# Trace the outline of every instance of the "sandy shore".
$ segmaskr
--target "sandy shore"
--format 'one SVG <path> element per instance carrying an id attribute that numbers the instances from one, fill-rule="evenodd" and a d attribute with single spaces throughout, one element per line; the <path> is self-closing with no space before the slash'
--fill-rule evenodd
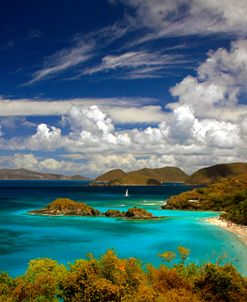
<path id="1" fill-rule="evenodd" d="M 245 244 L 247 247 L 247 226 L 239 225 L 233 223 L 222 219 L 219 217 L 212 217 L 214 218 L 209 218 L 205 220 L 208 222 L 214 224 L 227 230 L 233 233 L 239 237 Z"/>

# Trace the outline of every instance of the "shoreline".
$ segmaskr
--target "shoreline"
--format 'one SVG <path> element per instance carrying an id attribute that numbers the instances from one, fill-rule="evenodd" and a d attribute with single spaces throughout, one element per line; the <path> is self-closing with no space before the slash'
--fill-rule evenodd
<path id="1" fill-rule="evenodd" d="M 235 223 L 225 220 L 219 217 L 213 217 L 205 219 L 206 222 L 216 225 L 230 232 L 235 234 L 245 245 L 247 248 L 247 226 L 235 224 Z"/>

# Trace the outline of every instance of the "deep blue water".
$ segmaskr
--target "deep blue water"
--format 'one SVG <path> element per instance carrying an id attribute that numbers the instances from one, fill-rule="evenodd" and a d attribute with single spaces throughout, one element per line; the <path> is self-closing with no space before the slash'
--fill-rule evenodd
<path id="1" fill-rule="evenodd" d="M 63 263 L 72 262 L 76 259 L 85 257 L 86 253 L 92 253 L 96 256 L 100 256 L 109 248 L 114 248 L 120 257 L 137 257 L 145 263 L 150 262 L 157 266 L 160 262 L 158 254 L 168 250 L 176 251 L 177 247 L 182 245 L 191 250 L 189 261 L 200 263 L 204 261 L 216 261 L 221 256 L 226 255 L 225 261 L 233 263 L 243 275 L 247 275 L 246 247 L 236 236 L 216 226 L 207 223 L 202 219 L 219 214 L 212 212 L 200 212 L 161 210 L 160 207 L 168 197 L 192 188 L 184 185 L 168 185 L 156 187 L 129 187 L 129 197 L 124 197 L 126 187 L 92 187 L 81 181 L 0 181 L 0 269 L 8 272 L 12 275 L 22 274 L 26 270 L 28 262 L 32 259 L 40 257 L 50 257 Z M 65 197 L 84 202 L 102 211 L 109 209 L 116 209 L 125 210 L 130 207 L 136 206 L 145 208 L 157 216 L 164 216 L 168 218 L 157 221 L 128 221 L 115 218 L 95 217 L 49 217 L 28 215 L 27 211 L 44 207 L 57 197 Z"/>

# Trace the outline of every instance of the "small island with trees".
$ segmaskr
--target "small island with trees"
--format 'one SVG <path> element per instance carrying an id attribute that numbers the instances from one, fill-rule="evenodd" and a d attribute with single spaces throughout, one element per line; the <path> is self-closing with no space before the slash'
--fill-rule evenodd
<path id="1" fill-rule="evenodd" d="M 68 198 L 58 198 L 52 202 L 46 207 L 42 209 L 29 211 L 28 213 L 33 215 L 56 216 L 96 216 L 115 217 L 119 217 L 124 219 L 133 220 L 139 220 L 158 219 L 165 218 L 163 217 L 158 217 L 149 212 L 144 209 L 135 207 L 127 210 L 126 212 L 117 210 L 113 210 L 109 209 L 104 213 L 102 213 L 98 210 L 91 207 L 86 204 L 81 202 L 77 202 Z"/>

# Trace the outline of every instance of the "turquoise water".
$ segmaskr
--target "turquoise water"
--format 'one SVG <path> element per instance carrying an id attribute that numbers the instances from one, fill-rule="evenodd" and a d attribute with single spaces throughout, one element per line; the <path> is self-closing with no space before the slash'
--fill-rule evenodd
<path id="1" fill-rule="evenodd" d="M 218 215 L 213 212 L 200 212 L 161 210 L 160 207 L 169 196 L 190 189 L 190 187 L 169 185 L 161 187 L 129 187 L 129 197 L 124 197 L 125 187 L 90 187 L 81 182 L 68 181 L 52 182 L 36 181 L 18 182 L 0 181 L 0 269 L 8 272 L 13 276 L 21 274 L 26 270 L 28 262 L 32 259 L 40 257 L 49 257 L 57 260 L 62 263 L 72 262 L 78 258 L 83 258 L 89 252 L 100 257 L 108 248 L 113 248 L 120 257 L 137 257 L 145 263 L 150 262 L 157 266 L 160 262 L 158 254 L 168 250 L 176 251 L 177 247 L 181 245 L 191 250 L 189 261 L 200 263 L 207 261 L 216 261 L 219 257 L 226 255 L 225 262 L 232 262 L 242 274 L 247 275 L 246 247 L 236 236 L 216 226 L 207 223 L 202 219 Z M 118 209 L 123 210 L 135 206 L 144 208 L 158 216 L 166 216 L 166 218 L 156 221 L 128 221 L 116 218 L 94 217 L 56 217 L 34 216 L 26 214 L 28 210 L 41 208 L 57 197 L 67 197 L 87 203 L 103 212 L 109 209 Z"/>

